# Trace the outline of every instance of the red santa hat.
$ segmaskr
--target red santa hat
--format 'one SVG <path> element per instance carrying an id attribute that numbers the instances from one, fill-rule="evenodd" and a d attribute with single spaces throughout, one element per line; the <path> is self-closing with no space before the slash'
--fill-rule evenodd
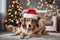
<path id="1" fill-rule="evenodd" d="M 38 16 L 36 12 L 36 10 L 30 9 L 25 13 L 24 13 L 23 17 L 26 18 L 31 18 L 37 20 Z"/>

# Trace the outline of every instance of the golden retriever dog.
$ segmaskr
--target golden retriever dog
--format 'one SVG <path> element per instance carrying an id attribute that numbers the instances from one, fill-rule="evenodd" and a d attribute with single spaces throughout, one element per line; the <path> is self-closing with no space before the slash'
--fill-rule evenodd
<path id="1" fill-rule="evenodd" d="M 23 22 L 21 26 L 21 31 L 19 32 L 21 32 L 20 36 L 22 37 L 19 38 L 27 38 L 36 37 L 40 37 L 45 34 L 46 34 L 46 30 L 44 22 L 41 20 L 35 20 L 31 18 L 23 18 L 22 20 Z"/>

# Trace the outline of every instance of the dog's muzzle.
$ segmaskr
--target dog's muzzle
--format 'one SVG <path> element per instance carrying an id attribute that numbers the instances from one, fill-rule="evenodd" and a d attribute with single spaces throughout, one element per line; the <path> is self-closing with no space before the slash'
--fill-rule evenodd
<path id="1" fill-rule="evenodd" d="M 23 23 L 21 25 L 24 29 L 24 23 Z"/>

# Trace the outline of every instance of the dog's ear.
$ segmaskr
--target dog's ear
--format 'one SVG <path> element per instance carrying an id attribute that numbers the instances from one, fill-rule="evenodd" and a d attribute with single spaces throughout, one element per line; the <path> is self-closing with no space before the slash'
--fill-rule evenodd
<path id="1" fill-rule="evenodd" d="M 25 27 L 26 19 L 27 18 L 23 18 L 21 19 L 22 23 L 23 24 L 21 24 L 23 28 Z"/>
<path id="2" fill-rule="evenodd" d="M 39 16 L 37 21 L 41 20 L 40 19 L 40 18 Z"/>
<path id="3" fill-rule="evenodd" d="M 23 16 L 20 20 L 22 23 L 24 20 Z"/>
<path id="4" fill-rule="evenodd" d="M 39 18 L 35 21 L 37 26 L 37 28 L 38 26 L 39 28 L 38 23 L 40 19 L 40 17 L 37 17 Z"/>

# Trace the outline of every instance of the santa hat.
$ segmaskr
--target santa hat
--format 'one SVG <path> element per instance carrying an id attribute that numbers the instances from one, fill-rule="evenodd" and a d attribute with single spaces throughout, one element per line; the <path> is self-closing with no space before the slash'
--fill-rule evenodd
<path id="1" fill-rule="evenodd" d="M 36 12 L 36 10 L 30 9 L 25 13 L 24 13 L 23 17 L 26 18 L 31 18 L 37 20 L 38 16 Z"/>

